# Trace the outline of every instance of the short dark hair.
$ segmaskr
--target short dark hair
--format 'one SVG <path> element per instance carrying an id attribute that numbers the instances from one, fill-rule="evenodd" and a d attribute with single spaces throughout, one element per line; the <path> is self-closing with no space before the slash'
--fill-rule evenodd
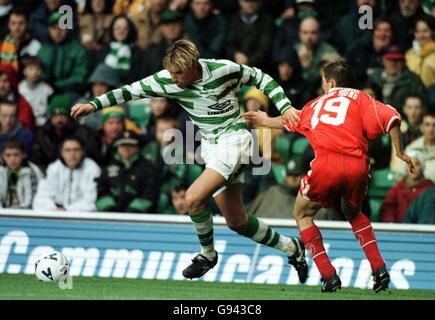
<path id="1" fill-rule="evenodd" d="M 402 104 L 405 104 L 408 99 L 411 98 L 416 98 L 420 101 L 423 108 L 424 110 L 426 106 L 425 105 L 424 99 L 420 94 L 416 93 L 410 93 L 406 95 L 403 101 L 405 102 Z"/>
<path id="2" fill-rule="evenodd" d="M 415 32 L 418 23 L 421 22 L 425 23 L 432 32 L 433 34 L 435 31 L 435 18 L 431 16 L 427 15 L 422 15 L 415 20 L 414 30 Z"/>
<path id="3" fill-rule="evenodd" d="M 391 30 L 392 34 L 392 41 L 390 42 L 394 42 L 393 39 L 395 38 L 396 32 L 395 27 L 392 21 L 386 17 L 382 17 L 375 19 L 375 20 L 373 24 L 373 28 L 372 32 L 377 29 L 380 24 L 384 24 L 384 23 L 388 24 Z"/>
<path id="4" fill-rule="evenodd" d="M 29 16 L 28 13 L 22 8 L 18 7 L 13 9 L 12 10 L 9 15 L 9 19 L 12 15 L 20 16 L 23 16 L 26 20 L 27 21 L 29 20 Z"/>
<path id="5" fill-rule="evenodd" d="M 40 67 L 41 69 L 43 68 L 43 64 L 41 59 L 39 57 L 35 56 L 26 56 L 22 59 L 22 64 L 24 69 L 25 68 L 32 65 L 36 65 Z"/>
<path id="6" fill-rule="evenodd" d="M 435 111 L 433 110 L 428 110 L 423 114 L 422 119 L 424 119 L 426 117 L 431 117 L 435 118 Z"/>
<path id="7" fill-rule="evenodd" d="M 82 139 L 74 135 L 69 135 L 65 137 L 61 140 L 60 149 L 62 149 L 64 145 L 67 141 L 75 141 L 80 145 L 83 150 L 84 148 L 84 143 Z"/>
<path id="8" fill-rule="evenodd" d="M 182 183 L 182 184 L 176 186 L 170 191 L 173 192 L 177 192 L 177 193 L 184 190 L 185 191 L 189 188 L 187 184 Z"/>
<path id="9" fill-rule="evenodd" d="M 3 148 L 3 152 L 7 149 L 17 149 L 24 153 L 25 153 L 25 147 L 23 142 L 17 139 L 8 139 L 4 144 Z"/>
<path id="10" fill-rule="evenodd" d="M 323 68 L 323 74 L 326 80 L 330 80 L 332 79 L 336 81 L 336 86 L 341 87 L 353 87 L 355 83 L 355 78 L 354 73 L 351 68 L 346 62 L 342 61 L 337 61 L 331 63 L 327 65 Z"/>
<path id="11" fill-rule="evenodd" d="M 18 113 L 18 103 L 16 101 L 12 100 L 14 98 L 0 98 L 0 106 L 3 105 L 12 105 L 16 107 L 16 113 Z"/>

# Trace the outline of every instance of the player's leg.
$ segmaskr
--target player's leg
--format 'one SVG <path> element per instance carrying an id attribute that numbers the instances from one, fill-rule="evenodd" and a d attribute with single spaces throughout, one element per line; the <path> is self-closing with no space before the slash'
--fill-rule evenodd
<path id="1" fill-rule="evenodd" d="M 381 256 L 379 249 L 377 245 L 376 239 L 370 220 L 363 214 L 359 208 L 342 198 L 341 204 L 343 213 L 352 226 L 352 229 L 356 238 L 359 242 L 370 264 L 374 277 L 374 285 L 373 289 L 377 292 L 384 290 L 388 287 L 390 277 L 387 271 L 385 262 Z"/>
<path id="2" fill-rule="evenodd" d="M 217 264 L 217 253 L 214 248 L 213 233 L 213 219 L 212 214 L 206 203 L 210 196 L 226 183 L 224 177 L 212 169 L 206 168 L 202 174 L 196 179 L 186 192 L 186 202 L 188 209 L 189 215 L 193 223 L 196 232 L 198 236 L 201 247 L 201 253 L 194 258 L 189 266 L 183 271 L 183 275 L 187 278 L 196 278 L 200 277 Z"/>
<path id="3" fill-rule="evenodd" d="M 242 195 L 242 183 L 236 183 L 230 185 L 222 192 L 215 196 L 215 201 L 221 212 L 225 218 L 229 228 L 241 235 L 251 239 L 258 243 L 275 248 L 285 253 L 289 256 L 289 262 L 295 267 L 298 272 L 300 281 L 304 283 L 308 275 L 308 270 L 305 258 L 305 251 L 302 242 L 297 238 L 289 238 L 280 234 L 265 223 L 265 222 L 251 214 L 247 214 L 243 204 Z"/>
<path id="4" fill-rule="evenodd" d="M 332 292 L 341 287 L 341 282 L 336 274 L 336 270 L 331 263 L 324 247 L 322 235 L 320 231 L 313 221 L 316 214 L 321 207 L 320 203 L 307 200 L 298 192 L 293 213 L 293 214 L 298 226 L 299 231 L 306 248 L 310 253 L 321 275 L 324 282 L 322 289 L 323 292 Z"/>
<path id="5" fill-rule="evenodd" d="M 377 245 L 376 240 L 371 223 L 367 217 L 361 211 L 361 207 L 365 197 L 369 181 L 369 161 L 366 159 L 362 159 L 348 157 L 346 161 L 349 174 L 346 177 L 342 197 L 342 209 L 343 213 L 351 225 L 356 238 L 357 238 L 369 261 L 375 278 L 375 284 L 373 288 L 376 292 L 388 288 L 389 278 L 384 261 L 381 256 Z"/>

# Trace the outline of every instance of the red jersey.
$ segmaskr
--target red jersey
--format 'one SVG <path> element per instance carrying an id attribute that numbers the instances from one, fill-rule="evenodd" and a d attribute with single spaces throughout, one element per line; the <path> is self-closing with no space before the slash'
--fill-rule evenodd
<path id="1" fill-rule="evenodd" d="M 329 92 L 311 101 L 304 106 L 300 114 L 300 120 L 297 126 L 284 122 L 285 129 L 291 132 L 297 132 L 303 135 L 308 139 L 314 150 L 321 148 L 337 153 L 341 153 L 357 157 L 367 157 L 368 145 L 368 140 L 373 140 L 383 134 L 388 132 L 392 126 L 397 120 L 400 124 L 401 119 L 399 113 L 392 107 L 375 100 L 362 91 L 356 89 L 346 88 L 332 88 Z"/>

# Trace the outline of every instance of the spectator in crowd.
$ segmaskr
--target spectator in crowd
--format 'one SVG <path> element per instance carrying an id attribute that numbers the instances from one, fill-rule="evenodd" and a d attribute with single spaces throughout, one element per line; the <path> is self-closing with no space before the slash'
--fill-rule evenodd
<path id="1" fill-rule="evenodd" d="M 94 64 L 102 61 L 107 65 L 116 71 L 121 82 L 122 83 L 131 83 L 140 79 L 141 77 L 141 66 L 143 59 L 143 51 L 136 45 L 137 31 L 130 19 L 124 15 L 120 15 L 113 18 L 110 30 L 110 44 L 105 47 L 96 53 L 96 60 Z"/>
<path id="2" fill-rule="evenodd" d="M 402 107 L 407 94 L 410 92 L 417 94 L 423 97 L 426 97 L 426 91 L 424 85 L 419 77 L 406 68 L 404 55 L 401 49 L 397 46 L 389 46 L 383 55 L 383 68 L 374 71 L 369 80 L 382 94 L 383 102 L 394 106 L 402 115 L 403 113 Z"/>
<path id="3" fill-rule="evenodd" d="M 278 76 L 276 79 L 283 89 L 285 94 L 296 108 L 302 108 L 314 94 L 306 84 L 302 76 L 302 68 L 296 51 L 292 47 L 282 48 L 278 54 L 276 54 L 275 62 L 277 66 Z"/>
<path id="4" fill-rule="evenodd" d="M 201 58 L 221 58 L 227 29 L 226 22 L 222 16 L 213 12 L 213 0 L 192 0 L 191 7 L 192 12 L 185 17 L 184 22 L 184 29 L 188 38 L 198 47 Z"/>
<path id="5" fill-rule="evenodd" d="M 273 45 L 273 51 L 272 56 L 276 59 L 275 53 L 280 51 L 284 48 L 291 47 L 298 42 L 299 38 L 298 31 L 301 20 L 302 20 L 308 17 L 318 17 L 318 14 L 315 9 L 315 5 L 314 0 L 295 0 L 295 6 L 290 6 L 286 12 L 288 13 L 284 13 L 285 17 L 280 26 L 278 27 L 274 36 Z"/>
<path id="6" fill-rule="evenodd" d="M 49 17 L 54 13 L 60 12 L 59 11 L 60 6 L 65 4 L 69 5 L 68 1 L 64 0 L 44 0 L 38 7 L 36 10 L 31 13 L 30 18 L 30 29 L 32 33 L 32 36 L 42 43 L 44 44 L 50 42 L 50 38 L 49 25 L 50 27 Z M 75 13 L 75 7 L 70 5 L 70 8 L 73 8 L 73 12 L 72 23 L 73 28 L 70 31 L 69 37 L 76 37 L 79 29 L 78 27 L 77 16 Z"/>
<path id="7" fill-rule="evenodd" d="M 152 163 L 144 158 L 140 152 L 140 137 L 131 131 L 124 131 L 117 138 L 114 145 L 117 149 L 115 157 L 103 170 L 101 176 L 98 180 L 98 199 L 96 204 L 99 211 L 131 212 L 140 213 L 155 213 L 159 192 L 159 183 L 157 173 Z"/>
<path id="8" fill-rule="evenodd" d="M 79 41 L 68 37 L 69 29 L 62 29 L 59 25 L 59 21 L 62 17 L 61 13 L 55 12 L 50 15 L 48 19 L 49 26 L 50 42 L 43 44 L 38 54 L 43 63 L 43 72 L 42 79 L 53 85 L 57 93 L 68 95 L 74 101 L 78 99 L 83 90 L 83 83 L 85 82 L 88 70 L 88 58 L 86 50 Z"/>
<path id="9" fill-rule="evenodd" d="M 295 158 L 288 161 L 286 165 L 286 177 L 284 183 L 285 184 L 272 186 L 267 190 L 259 194 L 257 198 L 252 203 L 249 209 L 253 214 L 259 217 L 272 218 L 279 218 L 286 219 L 291 218 L 291 214 L 296 200 L 296 196 L 299 191 L 300 183 L 302 178 L 306 173 L 303 168 L 302 162 L 300 158 Z M 334 209 L 322 209 L 316 214 L 316 219 L 321 220 L 343 220 L 343 216 Z"/>
<path id="10" fill-rule="evenodd" d="M 167 5 L 167 0 L 149 0 L 149 5 L 144 10 L 139 13 L 131 15 L 131 18 L 138 31 L 137 45 L 143 49 L 147 48 L 151 43 L 157 42 L 161 39 L 160 24 L 160 15 L 165 9 Z"/>
<path id="11" fill-rule="evenodd" d="M 409 155 L 415 159 L 414 165 L 415 169 L 412 173 L 408 171 L 406 177 L 398 182 L 387 194 L 381 207 L 379 219 L 380 222 L 388 222 L 401 223 L 409 206 L 417 197 L 421 193 L 434 185 L 432 181 L 424 178 L 424 173 L 425 162 L 422 154 L 417 152 Z"/>
<path id="12" fill-rule="evenodd" d="M 126 130 L 130 130 L 136 133 L 136 134 L 140 134 L 140 131 L 131 120 L 126 117 L 123 107 L 118 106 L 102 109 L 102 125 L 98 132 L 97 136 L 98 152 L 98 156 L 96 160 L 99 165 L 103 166 L 112 160 L 116 152 L 113 143 L 119 134 Z"/>
<path id="13" fill-rule="evenodd" d="M 423 16 L 416 20 L 414 35 L 413 47 L 406 52 L 406 63 L 409 69 L 416 74 L 419 75 L 426 87 L 428 87 L 435 83 L 435 43 L 434 39 L 435 25 L 435 19 L 430 16 Z"/>
<path id="14" fill-rule="evenodd" d="M 397 39 L 399 44 L 405 49 L 411 48 L 414 35 L 414 27 L 417 19 L 421 17 L 426 15 L 423 10 L 421 4 L 421 0 L 399 0 L 399 9 L 391 15 L 391 19 L 397 31 Z"/>
<path id="15" fill-rule="evenodd" d="M 155 43 L 151 43 L 144 52 L 144 57 L 142 63 L 143 68 L 142 75 L 146 77 L 159 71 L 163 68 L 162 63 L 162 58 L 165 54 L 168 47 L 174 42 L 183 38 L 183 17 L 181 13 L 176 11 L 166 10 L 161 14 L 160 20 L 161 40 Z"/>
<path id="16" fill-rule="evenodd" d="M 350 13 L 339 18 L 335 26 L 334 30 L 335 46 L 340 53 L 346 55 L 349 49 L 356 43 L 365 43 L 370 42 L 370 34 L 367 29 L 361 28 L 361 14 L 358 9 L 363 6 L 371 6 L 373 13 L 372 20 L 377 17 L 379 12 L 377 9 L 377 0 L 356 0 L 356 5 Z"/>
<path id="17" fill-rule="evenodd" d="M 33 138 L 33 134 L 31 130 L 21 125 L 17 118 L 18 109 L 18 105 L 14 102 L 6 100 L 0 100 L 0 154 L 3 150 L 3 146 L 6 141 L 11 139 L 15 139 L 19 140 L 23 143 L 25 150 L 26 154 L 29 155 L 32 147 Z"/>
<path id="18" fill-rule="evenodd" d="M 30 105 L 23 96 L 18 93 L 18 76 L 11 65 L 5 64 L 0 64 L 0 99 L 7 100 L 12 102 L 16 102 L 18 106 L 18 121 L 24 126 L 31 129 L 35 129 L 35 119 Z"/>
<path id="19" fill-rule="evenodd" d="M 162 212 L 165 213 L 182 215 L 186 215 L 188 214 L 188 210 L 185 198 L 185 194 L 188 187 L 187 185 L 179 185 L 181 186 L 176 186 L 171 192 L 171 208 L 167 211 L 169 212 Z"/>
<path id="20" fill-rule="evenodd" d="M 275 163 L 281 163 L 281 159 L 275 147 L 275 140 L 278 135 L 282 133 L 282 130 L 263 127 L 255 127 L 255 138 L 258 142 L 259 151 L 259 155 L 265 159 L 271 161 Z M 254 87 L 251 87 L 244 96 L 244 104 L 246 112 L 253 111 L 260 111 L 268 113 L 270 105 L 269 98 L 265 95 L 258 89 Z"/>
<path id="21" fill-rule="evenodd" d="M 171 104 L 168 98 L 162 97 L 156 97 L 149 100 L 149 106 L 151 110 L 151 115 L 144 129 L 145 137 L 145 141 L 150 141 L 155 140 L 156 128 L 156 122 L 158 118 L 164 117 L 168 117 L 175 118 L 175 114 L 174 112 L 175 106 Z"/>
<path id="22" fill-rule="evenodd" d="M 425 107 L 423 103 L 422 98 L 417 95 L 410 94 L 405 98 L 405 102 L 403 108 L 403 112 L 405 116 L 402 120 L 400 128 L 402 135 L 402 142 L 405 147 L 413 142 L 422 135 L 421 127 L 423 114 L 425 113 Z M 396 156 L 394 148 L 391 148 L 390 169 L 394 171 L 399 171 L 401 168 L 401 163 L 400 159 Z M 390 139 L 387 140 L 390 142 Z"/>
<path id="23" fill-rule="evenodd" d="M 87 102 L 93 97 L 98 96 L 107 92 L 115 88 L 117 88 L 121 85 L 118 74 L 117 75 L 116 71 L 104 63 L 99 63 L 94 70 L 88 79 L 88 90 L 86 91 L 84 96 L 80 98 L 77 102 Z M 102 113 L 98 112 L 99 113 L 94 113 L 86 117 L 79 118 L 79 123 L 87 126 L 93 129 L 97 129 L 101 126 L 102 122 Z"/>
<path id="24" fill-rule="evenodd" d="M 79 101 L 88 102 L 93 97 L 98 96 L 120 86 L 120 81 L 116 72 L 104 63 L 99 63 L 91 75 L 88 80 L 89 88 L 84 97 L 80 98 Z M 124 124 L 126 129 L 134 131 L 139 134 L 140 130 L 135 123 L 126 116 L 126 109 L 125 105 L 109 108 L 97 113 L 94 113 L 86 117 L 79 119 L 79 123 L 88 127 L 94 130 L 99 130 L 104 124 L 107 119 L 107 114 L 112 113 L 112 111 L 117 110 L 122 114 Z M 125 130 L 123 126 L 122 131 Z"/>
<path id="25" fill-rule="evenodd" d="M 28 20 L 26 12 L 21 9 L 14 9 L 10 14 L 8 24 L 8 29 L 9 33 L 3 38 L 0 44 L 0 63 L 13 65 L 12 66 L 17 74 L 21 69 L 21 59 L 27 55 L 32 56 L 36 56 L 40 50 L 41 44 L 38 40 L 32 38 L 28 28 Z"/>
<path id="26" fill-rule="evenodd" d="M 230 33 L 228 35 L 225 46 L 226 48 L 226 53 L 229 58 L 237 63 L 258 67 L 267 70 L 270 64 L 270 55 L 274 29 L 274 23 L 272 18 L 268 15 L 259 10 L 260 4 L 260 0 L 239 0 L 241 11 L 234 16 L 229 26 Z"/>
<path id="27" fill-rule="evenodd" d="M 79 211 L 94 211 L 97 197 L 97 189 L 96 180 L 100 175 L 101 171 L 98 165 L 91 159 L 86 157 L 83 141 L 76 137 L 66 137 L 62 142 L 60 146 L 60 158 L 48 165 L 46 178 L 40 181 L 37 191 L 33 201 L 33 209 L 38 210 Z"/>
<path id="28" fill-rule="evenodd" d="M 113 18 L 111 11 L 110 2 L 109 0 L 87 0 L 83 14 L 79 16 L 80 39 L 82 44 L 86 47 L 87 50 L 100 50 L 105 45 L 109 43 L 110 26 Z"/>
<path id="29" fill-rule="evenodd" d="M 336 50 L 329 44 L 320 40 L 320 25 L 317 19 L 311 17 L 303 20 L 300 25 L 299 30 L 299 34 L 300 42 L 295 45 L 294 47 L 297 52 L 302 68 L 302 74 L 308 86 L 316 87 L 320 81 L 320 74 L 319 72 L 320 64 L 325 58 L 325 56 L 332 54 L 337 54 Z"/>
<path id="30" fill-rule="evenodd" d="M 13 10 L 13 5 L 12 0 L 0 0 L 0 39 L 3 39 L 6 35 L 8 31 L 7 24 L 8 26 L 8 20 L 10 12 Z"/>
<path id="31" fill-rule="evenodd" d="M 404 106 L 403 107 L 403 112 L 406 118 L 401 122 L 402 140 L 405 147 L 414 141 L 422 135 L 421 128 L 423 114 L 425 113 L 425 107 L 422 98 L 419 96 L 412 94 L 406 97 Z"/>
<path id="32" fill-rule="evenodd" d="M 419 138 L 406 147 L 405 151 L 406 153 L 419 152 L 422 154 L 425 164 L 424 174 L 425 178 L 429 179 L 435 182 L 435 113 L 431 111 L 428 111 L 424 114 L 421 128 L 422 132 L 422 137 Z M 399 176 L 403 177 L 406 173 L 406 169 L 402 165 L 399 170 Z"/>
<path id="33" fill-rule="evenodd" d="M 164 147 L 168 145 L 171 141 L 164 140 L 163 137 L 167 129 L 177 129 L 177 122 L 175 118 L 167 115 L 166 113 L 169 107 L 168 99 L 159 97 L 151 99 L 150 103 L 151 109 L 151 117 L 146 130 L 145 141 L 147 142 L 143 149 L 143 151 L 145 158 L 152 162 L 157 168 L 161 168 L 164 165 L 162 157 Z"/>
<path id="34" fill-rule="evenodd" d="M 403 220 L 403 223 L 424 224 L 435 224 L 435 187 L 433 187 L 428 189 L 422 193 L 414 200 L 409 207 Z"/>
<path id="35" fill-rule="evenodd" d="M 30 154 L 30 160 L 37 165 L 44 171 L 50 163 L 54 162 L 58 157 L 59 147 L 62 141 L 68 136 L 73 135 L 83 141 L 87 155 L 93 159 L 98 159 L 98 151 L 94 131 L 72 120 L 70 116 L 71 99 L 67 96 L 63 95 L 55 95 L 50 100 L 48 108 L 48 119 L 47 123 L 40 127 L 36 134 L 33 145 L 32 151 Z"/>
<path id="36" fill-rule="evenodd" d="M 149 5 L 150 0 L 115 0 L 113 6 L 112 10 L 115 15 L 125 14 L 129 16 L 133 16 L 138 14 L 144 11 Z"/>
<path id="37" fill-rule="evenodd" d="M 355 73 L 355 77 L 360 84 L 365 83 L 376 68 L 382 68 L 382 56 L 386 48 L 392 44 L 393 38 L 393 24 L 388 19 L 380 18 L 374 22 L 372 36 L 369 40 L 365 38 L 360 41 L 354 41 L 352 46 L 348 48 L 346 60 L 351 66 Z"/>
<path id="38" fill-rule="evenodd" d="M 26 160 L 26 153 L 24 145 L 20 140 L 11 139 L 5 142 L 3 149 L 2 158 L 5 166 L 0 166 L 0 208 L 10 208 L 31 209 L 33 198 L 36 192 L 38 181 L 43 178 L 42 172 L 38 168 L 37 166 L 27 161 Z"/>
<path id="39" fill-rule="evenodd" d="M 28 57 L 23 60 L 23 71 L 24 79 L 19 84 L 18 91 L 30 104 L 35 120 L 36 126 L 39 127 L 45 124 L 47 120 L 47 111 L 49 98 L 53 93 L 54 91 L 52 87 L 41 79 L 42 73 L 42 61 L 37 57 Z"/>
<path id="40" fill-rule="evenodd" d="M 184 183 L 188 184 L 189 176 L 189 165 L 182 163 L 184 158 L 184 150 L 176 143 L 181 143 L 184 141 L 177 141 L 176 142 L 174 132 L 170 130 L 178 130 L 178 124 L 177 119 L 166 115 L 167 116 L 161 116 L 156 119 L 155 138 L 154 140 L 147 143 L 142 151 L 145 158 L 153 163 L 155 168 L 158 170 L 162 182 L 160 191 L 167 194 L 169 197 L 171 191 L 174 187 Z M 167 160 L 172 159 L 173 155 L 180 161 L 178 162 L 171 163 Z M 170 147 L 170 143 L 174 143 Z M 181 149 L 183 153 L 179 153 Z M 164 158 L 168 155 L 168 159 Z"/>

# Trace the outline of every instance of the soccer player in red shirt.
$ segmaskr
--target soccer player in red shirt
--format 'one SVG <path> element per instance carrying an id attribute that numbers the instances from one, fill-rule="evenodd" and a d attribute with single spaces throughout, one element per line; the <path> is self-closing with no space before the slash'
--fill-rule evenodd
<path id="1" fill-rule="evenodd" d="M 341 61 L 329 64 L 322 70 L 322 84 L 325 94 L 309 102 L 300 112 L 300 120 L 297 124 L 283 121 L 281 117 L 269 118 L 265 112 L 248 112 L 244 114 L 245 119 L 252 124 L 276 128 L 284 127 L 287 131 L 300 133 L 308 139 L 315 152 L 315 159 L 310 163 L 311 169 L 302 180 L 293 213 L 305 246 L 312 256 L 324 282 L 321 292 L 333 292 L 341 287 L 341 282 L 326 253 L 320 231 L 313 221 L 315 215 L 321 207 L 330 207 L 336 198 L 340 197 L 342 210 L 370 263 L 374 278 L 374 291 L 378 292 L 387 288 L 390 278 L 384 261 L 380 254 L 370 221 L 360 210 L 367 190 L 369 178 L 368 140 L 373 140 L 385 133 L 389 133 L 398 157 L 407 163 L 410 171 L 414 170 L 412 159 L 403 151 L 400 129 L 401 116 L 394 108 L 373 99 L 362 91 L 352 88 L 354 81 L 353 72 L 346 63 Z"/>

